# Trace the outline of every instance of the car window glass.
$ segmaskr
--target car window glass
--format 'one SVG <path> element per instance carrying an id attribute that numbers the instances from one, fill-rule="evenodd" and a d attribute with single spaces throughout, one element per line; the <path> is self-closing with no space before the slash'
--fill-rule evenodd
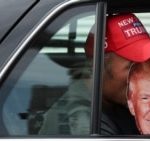
<path id="1" fill-rule="evenodd" d="M 150 32 L 150 26 L 149 21 L 150 13 L 135 13 L 135 14 L 142 22 L 144 26 L 148 32 L 149 34 Z"/>
<path id="2" fill-rule="evenodd" d="M 28 49 L 13 69 L 3 86 L 0 92 L 2 105 L 0 108 L 2 112 L 2 118 L 0 121 L 2 126 L 7 132 L 4 134 L 13 135 L 90 135 L 91 93 L 90 83 L 92 71 L 92 62 L 87 59 L 85 55 L 84 50 L 86 39 L 91 28 L 95 21 L 95 5 L 88 6 L 73 8 L 63 13 L 51 24 L 46 27 L 28 48 Z"/>

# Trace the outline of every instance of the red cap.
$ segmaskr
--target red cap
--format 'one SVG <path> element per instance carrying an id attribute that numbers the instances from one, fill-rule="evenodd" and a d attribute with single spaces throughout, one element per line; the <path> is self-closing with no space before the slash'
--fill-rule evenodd
<path id="1" fill-rule="evenodd" d="M 142 23 L 140 21 L 134 14 L 117 14 L 119 15 L 115 15 L 109 16 L 107 18 L 106 32 L 105 47 L 105 52 L 113 52 L 129 60 L 137 62 L 141 62 L 145 61 L 150 58 L 150 38 Z M 85 46 L 85 51 L 88 57 L 92 57 L 93 55 L 94 32 L 94 31 L 94 25 L 87 39 L 86 48 Z"/>

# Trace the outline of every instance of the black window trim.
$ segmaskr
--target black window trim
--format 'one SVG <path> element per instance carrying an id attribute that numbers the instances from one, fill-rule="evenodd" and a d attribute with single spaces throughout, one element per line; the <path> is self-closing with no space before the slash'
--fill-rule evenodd
<path id="1" fill-rule="evenodd" d="M 96 27 L 95 32 L 94 49 L 94 55 L 93 74 L 93 83 L 92 104 L 91 122 L 91 135 L 94 136 L 98 136 L 100 135 L 101 123 L 100 118 L 101 120 L 102 110 L 102 86 L 103 76 L 104 58 L 104 47 L 105 31 L 107 6 L 107 4 L 105 1 L 101 1 L 97 3 L 96 8 Z"/>

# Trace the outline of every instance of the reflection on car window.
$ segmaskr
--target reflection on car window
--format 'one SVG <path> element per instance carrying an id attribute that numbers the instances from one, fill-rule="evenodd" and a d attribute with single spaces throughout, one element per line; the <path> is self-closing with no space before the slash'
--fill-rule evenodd
<path id="1" fill-rule="evenodd" d="M 0 93 L 4 93 L 2 110 L 3 118 L 1 121 L 8 132 L 9 135 L 89 135 L 90 125 L 91 91 L 89 87 L 88 87 L 91 76 L 91 65 L 92 63 L 87 60 L 84 52 L 84 48 L 87 36 L 95 20 L 95 11 L 94 13 L 95 6 L 85 6 L 83 7 L 73 8 L 64 13 L 53 23 L 46 28 L 39 36 L 35 43 L 30 46 L 19 62 L 11 73 L 0 92 Z"/>

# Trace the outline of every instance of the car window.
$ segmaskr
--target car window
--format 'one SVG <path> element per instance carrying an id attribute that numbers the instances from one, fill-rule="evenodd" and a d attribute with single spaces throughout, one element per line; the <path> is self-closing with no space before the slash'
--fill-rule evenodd
<path id="1" fill-rule="evenodd" d="M 142 22 L 144 26 L 148 32 L 149 34 L 150 32 L 150 25 L 149 21 L 150 13 L 146 12 L 148 13 L 135 13 L 135 14 Z"/>
<path id="2" fill-rule="evenodd" d="M 0 106 L 1 116 L 0 122 L 5 131 L 4 135 L 11 135 L 9 136 L 18 135 L 90 135 L 91 94 L 90 82 L 92 71 L 92 62 L 88 60 L 85 55 L 84 50 L 86 39 L 91 28 L 95 21 L 95 6 L 93 5 L 72 8 L 61 14 L 53 23 L 48 25 L 34 40 L 32 44 L 28 45 L 27 50 L 20 58 L 16 66 L 14 66 L 12 71 L 0 91 L 1 96 L 0 97 L 2 105 Z"/>

